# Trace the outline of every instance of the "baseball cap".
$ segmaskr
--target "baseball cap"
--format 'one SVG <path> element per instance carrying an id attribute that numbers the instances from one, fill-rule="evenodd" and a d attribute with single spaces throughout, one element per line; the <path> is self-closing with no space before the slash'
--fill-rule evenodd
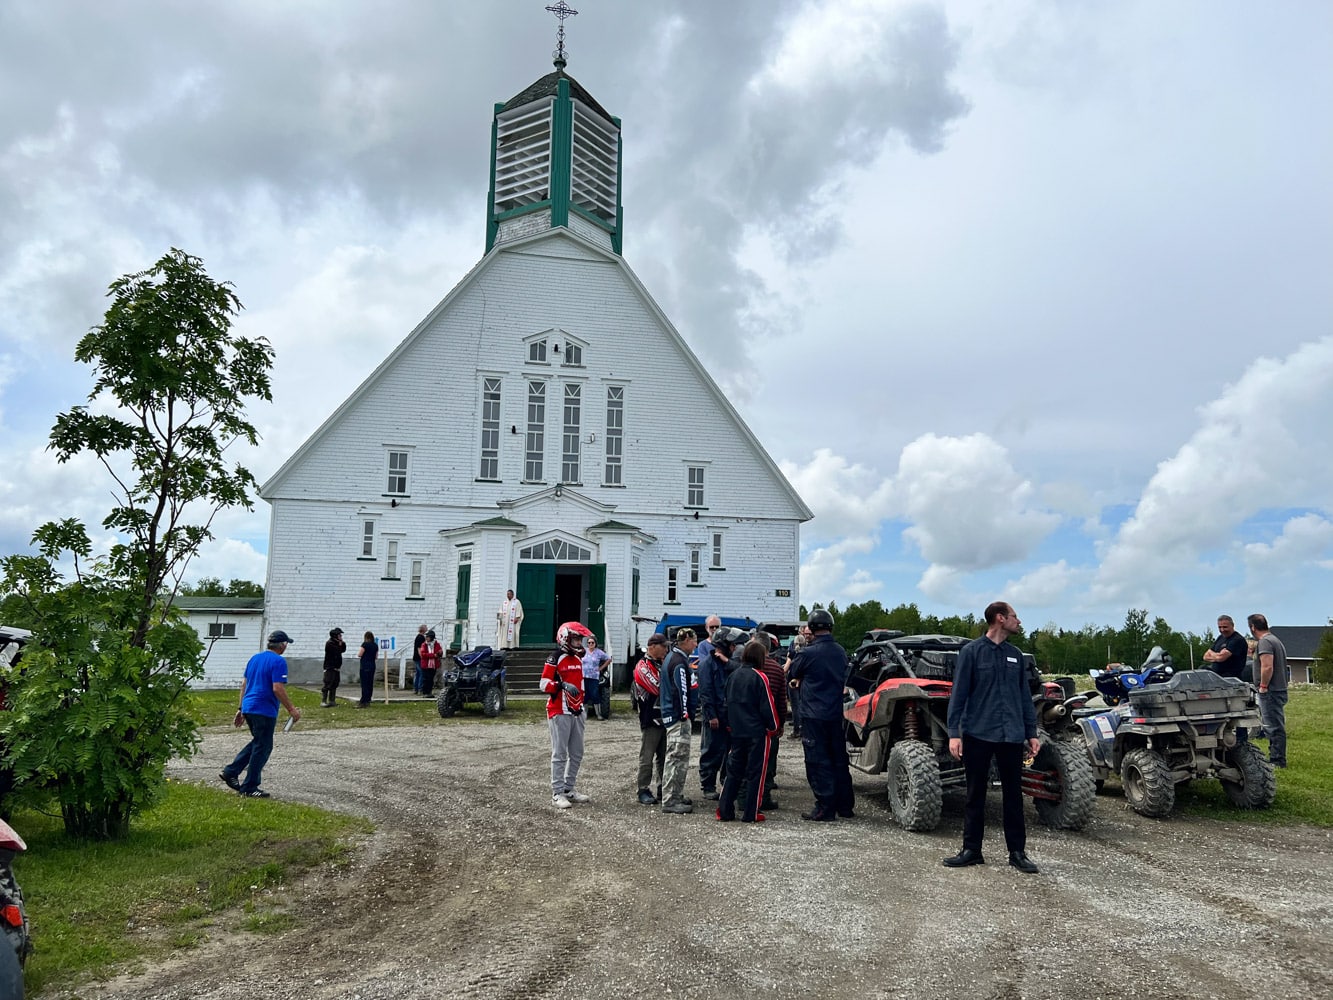
<path id="1" fill-rule="evenodd" d="M 332 637 L 338 636 L 343 634 L 343 630 L 336 627 L 330 630 L 329 635 Z"/>
<path id="2" fill-rule="evenodd" d="M 647 639 L 647 646 L 660 645 L 666 645 L 668 641 L 666 637 L 663 633 L 654 633 Z"/>
<path id="3" fill-rule="evenodd" d="M 284 630 L 277 630 L 269 634 L 267 640 L 267 644 L 271 646 L 278 644 L 294 644 L 292 639 Z"/>

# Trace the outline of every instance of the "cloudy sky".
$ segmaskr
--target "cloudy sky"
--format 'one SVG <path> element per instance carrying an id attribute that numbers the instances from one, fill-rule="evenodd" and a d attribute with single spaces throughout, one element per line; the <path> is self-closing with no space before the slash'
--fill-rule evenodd
<path id="1" fill-rule="evenodd" d="M 1200 632 L 1221 612 L 1265 611 L 1275 623 L 1321 624 L 1333 611 L 1333 93 L 1333 5 L 1292 0 L 901 2 L 897 0 L 578 0 L 568 25 L 569 71 L 625 124 L 625 256 L 817 514 L 801 535 L 803 600 L 914 602 L 932 612 L 977 611 L 998 594 L 1010 598 L 1028 625 L 1118 623 L 1135 606 Z M 104 311 L 106 284 L 179 245 L 235 285 L 246 307 L 240 330 L 270 338 L 277 352 L 274 405 L 251 408 L 265 442 L 244 460 L 262 482 L 482 255 L 491 109 L 549 70 L 556 26 L 543 1 L 8 0 L 0 6 L 0 435 L 9 466 L 0 481 L 0 553 L 22 550 L 35 526 L 56 515 L 98 521 L 108 508 L 106 483 L 88 463 L 57 466 L 43 448 L 55 413 L 83 400 L 92 382 L 72 347 Z M 263 580 L 269 512 L 261 501 L 254 514 L 229 514 L 191 574 Z"/>

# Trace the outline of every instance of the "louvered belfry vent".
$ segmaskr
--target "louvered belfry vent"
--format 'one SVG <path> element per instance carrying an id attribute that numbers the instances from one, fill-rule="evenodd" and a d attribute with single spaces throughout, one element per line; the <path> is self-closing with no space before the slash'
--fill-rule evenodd
<path id="1" fill-rule="evenodd" d="M 611 123 L 603 120 L 577 100 L 573 102 L 573 131 L 571 185 L 571 203 L 606 221 L 614 222 L 617 218 L 618 202 L 618 165 L 619 129 Z"/>
<path id="2" fill-rule="evenodd" d="M 550 196 L 552 113 L 554 102 L 551 98 L 500 114 L 497 119 L 497 141 L 495 175 L 495 207 L 497 211 L 508 211 L 547 200 Z"/>

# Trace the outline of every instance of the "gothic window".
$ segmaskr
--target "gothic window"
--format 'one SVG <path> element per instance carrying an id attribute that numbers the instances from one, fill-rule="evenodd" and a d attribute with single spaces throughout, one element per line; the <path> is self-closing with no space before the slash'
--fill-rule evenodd
<path id="1" fill-rule="evenodd" d="M 561 482 L 575 484 L 580 482 L 581 385 L 577 383 L 566 383 L 564 387 L 564 399 L 562 431 L 562 457 Z"/>
<path id="2" fill-rule="evenodd" d="M 480 461 L 479 479 L 499 481 L 498 460 L 500 432 L 501 394 L 501 379 L 487 377 L 483 382 Z"/>
<path id="3" fill-rule="evenodd" d="M 605 444 L 605 472 L 604 481 L 606 485 L 623 485 L 624 401 L 624 386 L 610 386 L 607 393 Z"/>
<path id="4" fill-rule="evenodd" d="M 546 388 L 545 381 L 531 381 L 528 386 L 527 429 L 526 435 L 524 480 L 528 482 L 541 482 L 543 477 Z"/>

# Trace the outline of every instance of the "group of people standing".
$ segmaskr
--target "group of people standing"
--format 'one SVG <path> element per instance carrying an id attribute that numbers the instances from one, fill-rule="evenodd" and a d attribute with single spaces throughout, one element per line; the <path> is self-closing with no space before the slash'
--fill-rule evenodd
<path id="1" fill-rule="evenodd" d="M 342 629 L 337 627 L 330 630 L 325 646 L 320 708 L 334 708 L 337 703 L 337 690 L 341 681 L 344 654 L 347 648 Z M 353 704 L 358 708 L 367 708 L 371 702 L 378 657 L 380 651 L 378 641 L 372 631 L 366 631 L 358 651 L 359 665 L 360 699 Z"/>
<path id="2" fill-rule="evenodd" d="M 1218 636 L 1203 656 L 1206 666 L 1221 675 L 1246 680 L 1257 688 L 1262 730 L 1253 736 L 1269 739 L 1269 758 L 1274 767 L 1287 767 L 1286 750 L 1285 707 L 1288 700 L 1288 673 L 1285 647 L 1279 638 L 1273 634 L 1265 615 L 1256 613 L 1248 616 L 1247 622 L 1253 638 L 1249 640 L 1239 634 L 1231 616 L 1224 614 L 1217 618 Z"/>
<path id="3" fill-rule="evenodd" d="M 841 729 L 843 688 L 847 669 L 847 655 L 832 639 L 833 620 L 827 611 L 815 609 L 781 664 L 776 657 L 782 651 L 774 635 L 724 626 L 716 614 L 704 620 L 708 638 L 701 642 L 692 628 L 677 629 L 672 644 L 664 633 L 652 634 L 633 675 L 632 694 L 642 733 L 637 779 L 637 799 L 642 805 L 659 805 L 666 814 L 690 814 L 695 804 L 685 793 L 694 719 L 700 722 L 702 741 L 698 767 L 701 799 L 717 802 L 714 818 L 725 822 L 738 818 L 744 822 L 764 822 L 764 811 L 780 808 L 774 797 L 778 745 L 788 718 L 789 704 L 799 699 L 807 778 L 815 797 L 815 808 L 801 815 L 805 820 L 825 822 L 855 815 L 847 751 Z"/>

